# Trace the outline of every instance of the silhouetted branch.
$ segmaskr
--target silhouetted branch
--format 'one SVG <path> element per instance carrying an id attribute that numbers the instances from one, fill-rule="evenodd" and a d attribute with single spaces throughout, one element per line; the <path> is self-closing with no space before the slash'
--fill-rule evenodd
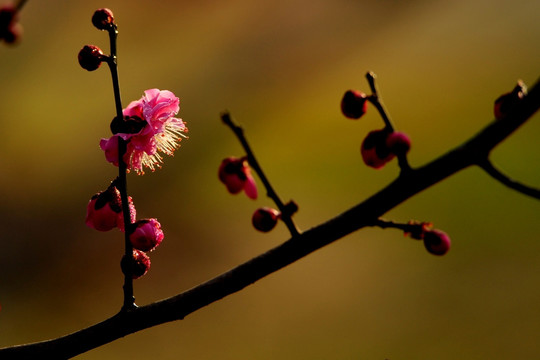
<path id="1" fill-rule="evenodd" d="M 479 133 L 463 144 L 423 166 L 403 173 L 394 181 L 377 193 L 345 212 L 292 238 L 280 245 L 208 281 L 175 296 L 127 311 L 123 311 L 105 321 L 63 337 L 38 343 L 16 346 L 0 349 L 0 359 L 36 359 L 40 358 L 61 359 L 72 357 L 135 332 L 157 325 L 181 319 L 197 310 L 238 291 L 272 273 L 329 244 L 361 228 L 375 224 L 382 215 L 404 201 L 444 179 L 472 165 L 486 166 L 485 162 L 491 150 L 531 117 L 540 108 L 540 87 L 537 83 L 519 105 L 504 117 L 491 123 Z"/>

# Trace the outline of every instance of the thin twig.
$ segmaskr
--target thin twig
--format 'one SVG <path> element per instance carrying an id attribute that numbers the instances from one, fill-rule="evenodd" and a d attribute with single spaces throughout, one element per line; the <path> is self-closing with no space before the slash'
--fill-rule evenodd
<path id="1" fill-rule="evenodd" d="M 281 213 L 281 219 L 286 225 L 292 237 L 299 235 L 299 231 L 293 221 L 291 216 L 297 209 L 296 204 L 292 203 L 284 204 L 279 197 L 271 185 L 255 157 L 253 152 L 247 141 L 242 128 L 234 123 L 229 113 L 224 111 L 221 115 L 222 121 L 229 127 L 237 137 L 246 152 L 248 162 L 258 175 L 266 189 L 268 198 L 269 196 L 275 203 Z"/>
<path id="2" fill-rule="evenodd" d="M 119 158 L 118 163 L 119 173 L 117 185 L 121 197 L 124 225 L 124 235 L 125 251 L 124 256 L 130 260 L 133 256 L 133 248 L 128 235 L 131 223 L 131 219 L 128 196 L 127 183 L 127 165 L 123 158 L 127 150 L 127 142 L 119 136 L 118 141 L 118 154 Z M 107 59 L 112 78 L 114 96 L 115 102 L 116 116 L 119 120 L 123 119 L 123 114 L 119 84 L 117 60 L 117 41 L 118 32 L 117 27 L 113 22 L 108 30 L 110 42 L 110 55 Z M 133 280 L 132 275 L 129 271 L 129 265 L 123 269 L 124 273 L 124 284 L 123 286 L 124 298 L 122 310 L 127 311 L 136 308 L 133 286 Z"/>
<path id="3" fill-rule="evenodd" d="M 391 120 L 389 115 L 380 96 L 376 82 L 376 74 L 372 72 L 367 72 L 366 77 L 370 87 L 372 94 L 366 98 L 373 104 L 378 111 L 385 124 L 386 129 L 390 132 L 394 132 L 394 127 Z M 411 169 L 410 165 L 408 161 L 406 153 L 401 153 L 397 154 L 398 164 L 401 170 L 401 174 L 403 174 Z"/>
<path id="4" fill-rule="evenodd" d="M 512 179 L 506 175 L 496 168 L 488 158 L 484 161 L 479 163 L 478 166 L 484 170 L 488 174 L 492 177 L 506 186 L 519 192 L 537 199 L 540 199 L 540 189 L 531 187 Z"/>
<path id="5" fill-rule="evenodd" d="M 413 225 L 410 223 L 397 223 L 393 221 L 380 218 L 378 218 L 369 226 L 374 226 L 378 227 L 382 229 L 392 228 L 407 232 L 410 230 Z"/>

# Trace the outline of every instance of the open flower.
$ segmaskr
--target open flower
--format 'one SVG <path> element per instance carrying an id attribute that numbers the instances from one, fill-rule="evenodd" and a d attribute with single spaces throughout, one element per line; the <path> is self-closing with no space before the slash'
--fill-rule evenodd
<path id="1" fill-rule="evenodd" d="M 228 191 L 233 194 L 236 194 L 243 190 L 250 199 L 257 199 L 257 190 L 256 185 L 246 158 L 229 157 L 223 160 L 219 168 L 218 175 L 221 182 L 226 186 Z"/>
<path id="2" fill-rule="evenodd" d="M 127 148 L 122 160 L 128 165 L 128 169 L 133 169 L 139 174 L 144 174 L 143 166 L 153 171 L 161 166 L 162 160 L 161 153 L 172 156 L 182 137 L 186 138 L 187 128 L 184 122 L 180 119 L 175 117 L 179 110 L 179 100 L 172 92 L 165 90 L 151 89 L 145 91 L 141 99 L 131 102 L 123 111 L 123 119 L 114 118 L 111 124 L 111 129 L 114 135 L 108 139 L 101 139 L 100 146 L 105 153 L 106 160 L 117 166 L 119 157 L 118 150 L 118 142 L 120 138 L 127 142 Z"/>

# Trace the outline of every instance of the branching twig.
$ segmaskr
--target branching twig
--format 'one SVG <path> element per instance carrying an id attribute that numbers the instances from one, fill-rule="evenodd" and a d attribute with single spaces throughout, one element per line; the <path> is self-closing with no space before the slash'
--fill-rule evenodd
<path id="1" fill-rule="evenodd" d="M 477 165 L 484 170 L 488 174 L 492 177 L 506 186 L 519 192 L 537 199 L 540 199 L 540 189 L 531 187 L 523 184 L 519 182 L 508 177 L 495 167 L 489 159 L 485 160 Z"/>
<path id="2" fill-rule="evenodd" d="M 295 237 L 239 266 L 189 290 L 175 296 L 126 312 L 122 312 L 100 323 L 66 336 L 43 342 L 0 349 L 0 358 L 5 359 L 69 358 L 105 344 L 132 333 L 163 323 L 181 319 L 199 309 L 235 292 L 321 248 L 361 228 L 372 225 L 385 213 L 414 195 L 469 166 L 482 163 L 487 157 L 492 149 L 531 117 L 540 107 L 540 85 L 537 83 L 519 105 L 503 118 L 493 122 L 468 141 L 420 168 L 414 169 L 399 177 L 383 189 L 359 204 L 330 220 L 302 233 Z"/>
<path id="3" fill-rule="evenodd" d="M 366 98 L 371 102 L 375 107 L 378 111 L 385 124 L 386 129 L 390 132 L 394 132 L 394 127 L 386 109 L 379 95 L 378 88 L 375 81 L 376 77 L 375 73 L 371 72 L 366 73 L 366 78 L 369 84 L 372 94 Z M 402 174 L 410 170 L 411 170 L 407 157 L 406 153 L 397 153 L 398 163 Z"/>
<path id="4" fill-rule="evenodd" d="M 251 167 L 255 170 L 266 189 L 268 198 L 269 196 L 275 203 L 281 213 L 281 219 L 286 225 L 292 237 L 299 235 L 299 231 L 293 221 L 291 216 L 297 209 L 296 203 L 292 202 L 285 204 L 282 202 L 278 195 L 274 190 L 255 157 L 253 152 L 247 141 L 242 128 L 234 123 L 229 113 L 224 111 L 221 115 L 222 121 L 232 130 L 237 137 L 246 152 L 248 162 Z"/>

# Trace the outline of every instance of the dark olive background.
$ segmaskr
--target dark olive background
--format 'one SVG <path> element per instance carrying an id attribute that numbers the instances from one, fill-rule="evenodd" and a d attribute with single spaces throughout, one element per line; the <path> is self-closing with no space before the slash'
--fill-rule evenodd
<path id="1" fill-rule="evenodd" d="M 150 88 L 170 89 L 181 99 L 180 115 L 188 124 L 191 136 L 161 170 L 143 176 L 129 175 L 129 188 L 140 217 L 157 217 L 166 233 L 164 243 L 153 253 L 150 273 L 135 282 L 136 302 L 141 305 L 179 293 L 281 243 L 289 237 L 283 224 L 267 235 L 256 232 L 249 223 L 255 208 L 273 204 L 263 195 L 255 202 L 242 195 L 230 196 L 217 178 L 218 163 L 226 156 L 243 154 L 233 134 L 219 121 L 219 113 L 227 108 L 243 127 L 274 186 L 285 200 L 294 199 L 301 207 L 294 220 L 305 230 L 358 203 L 391 181 L 399 173 L 395 161 L 378 172 L 363 166 L 358 147 L 366 133 L 383 125 L 373 108 L 359 121 L 346 120 L 338 110 L 342 94 L 349 88 L 369 91 L 364 75 L 368 69 L 377 73 L 382 95 L 397 128 L 412 137 L 411 165 L 421 165 L 465 140 L 491 121 L 493 99 L 512 88 L 519 77 L 532 86 L 539 76 L 540 32 L 539 1 L 355 1 L 351 0 L 233 1 L 29 1 L 21 14 L 25 37 L 18 47 L 0 46 L 0 183 L 1 187 L 0 216 L 1 239 L 0 266 L 0 346 L 57 338 L 115 315 L 122 303 L 121 232 L 100 233 L 85 226 L 84 219 L 88 198 L 106 187 L 118 170 L 105 161 L 98 139 L 110 136 L 108 127 L 115 111 L 108 68 L 89 73 L 78 66 L 77 53 L 84 44 L 95 44 L 108 51 L 107 33 L 93 29 L 90 19 L 94 10 L 103 6 L 113 9 L 119 26 L 119 72 L 124 106 Z M 506 359 L 539 357 L 540 305 L 540 203 L 499 184 L 477 169 L 467 169 L 404 203 L 384 216 L 389 219 L 430 221 L 452 237 L 452 249 L 445 257 L 430 256 L 420 244 L 393 230 L 366 229 L 346 237 L 242 291 L 176 322 L 145 330 L 77 357 L 81 359 Z M 539 125 L 537 116 L 493 151 L 494 162 L 509 174 L 529 184 L 540 185 Z"/>

